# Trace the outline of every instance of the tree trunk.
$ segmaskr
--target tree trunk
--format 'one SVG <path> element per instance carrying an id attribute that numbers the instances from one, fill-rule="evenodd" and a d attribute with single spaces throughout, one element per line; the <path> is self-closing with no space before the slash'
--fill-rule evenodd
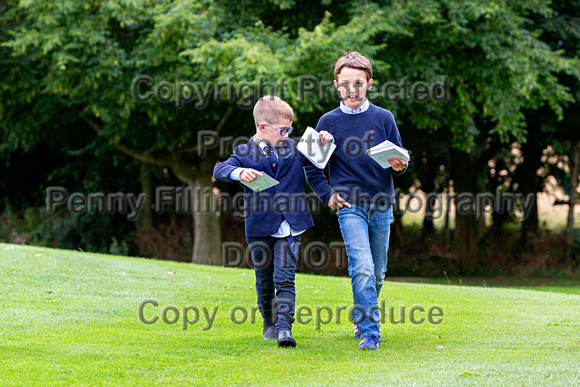
<path id="1" fill-rule="evenodd" d="M 570 184 L 569 207 L 567 222 L 567 235 L 568 253 L 568 257 L 571 258 L 571 254 L 574 242 L 576 235 L 574 231 L 574 211 L 577 199 L 578 176 L 580 167 L 580 141 L 576 146 L 573 152 L 571 159 L 571 173 Z"/>
<path id="2" fill-rule="evenodd" d="M 433 221 L 435 205 L 435 200 L 429 199 L 429 195 L 435 193 L 435 186 L 434 181 L 436 177 L 436 169 L 432 167 L 426 169 L 424 178 L 421 182 L 421 189 L 426 193 L 425 212 L 422 228 L 422 235 L 423 241 L 427 241 L 429 237 L 430 238 L 434 236 L 434 225 Z"/>
<path id="3" fill-rule="evenodd" d="M 156 256 L 155 244 L 157 241 L 151 236 L 155 231 L 153 221 L 153 213 L 152 204 L 153 192 L 150 174 L 150 166 L 147 164 L 142 164 L 141 169 L 141 190 L 144 195 L 145 193 L 143 208 L 136 222 L 136 231 L 137 229 L 136 242 L 140 251 L 144 256 L 151 257 Z"/>
<path id="4" fill-rule="evenodd" d="M 455 197 L 455 222 L 453 247 L 453 251 L 457 258 L 458 269 L 461 273 L 468 274 L 476 271 L 478 263 L 476 251 L 476 221 L 475 214 L 468 211 L 462 211 L 457 196 Z M 454 149 L 450 149 L 450 174 L 456 195 L 467 194 L 475 195 L 477 188 L 477 178 L 479 171 L 476 167 L 475 163 L 470 160 L 469 154 Z"/>
<path id="5" fill-rule="evenodd" d="M 220 225 L 216 199 L 213 190 L 212 174 L 214 165 L 210 160 L 205 159 L 200 162 L 199 168 L 199 172 L 196 177 L 192 179 L 188 179 L 187 183 L 191 190 L 191 198 L 194 228 L 192 263 L 214 265 L 222 265 L 221 248 L 221 238 Z"/>
<path id="6" fill-rule="evenodd" d="M 144 200 L 143 209 L 138 219 L 139 228 L 147 230 L 153 228 L 153 219 L 152 200 L 153 192 L 149 170 L 150 166 L 144 163 L 141 167 L 141 183 L 142 191 L 145 195 Z"/>
<path id="7" fill-rule="evenodd" d="M 492 228 L 490 234 L 492 249 L 492 251 L 496 251 L 496 247 L 502 246 L 501 239 L 505 239 L 503 232 L 503 227 L 509 216 L 509 211 L 501 205 L 500 208 L 494 208 L 492 212 Z M 497 158 L 495 166 L 496 174 L 492 177 L 490 172 L 488 179 L 491 192 L 497 195 L 499 189 L 501 193 L 505 190 L 503 188 L 504 180 L 498 180 L 498 174 L 500 170 L 509 168 L 508 167 L 501 158 Z M 506 191 L 511 191 L 511 183 Z"/>
<path id="8" fill-rule="evenodd" d="M 537 172 L 541 165 L 541 160 L 543 148 L 541 138 L 540 140 L 541 130 L 536 124 L 529 124 L 528 138 L 526 143 L 522 145 L 521 149 L 523 158 L 523 163 L 519 166 L 518 181 L 518 191 L 526 196 L 529 195 L 535 195 L 542 190 L 542 179 L 538 177 Z M 528 234 L 538 234 L 539 228 L 537 198 L 533 202 L 529 215 L 522 220 L 520 240 L 520 244 L 523 249 L 528 250 L 534 246 L 528 245 Z"/>
<path id="9" fill-rule="evenodd" d="M 402 222 L 402 213 L 399 211 L 393 211 L 393 222 L 391 226 L 391 233 L 389 245 L 389 259 L 398 264 L 396 265 L 402 266 L 406 265 L 405 258 L 405 240 Z"/>
<path id="10" fill-rule="evenodd" d="M 449 199 L 451 192 L 451 186 L 448 182 L 447 187 L 448 185 L 447 191 L 444 191 L 446 195 L 445 200 L 444 209 L 445 207 L 444 222 L 444 232 L 445 238 L 446 252 L 449 253 L 450 251 L 450 246 L 451 242 L 449 222 L 450 217 L 451 205 L 451 199 Z"/>
<path id="11" fill-rule="evenodd" d="M 218 212 L 215 198 L 213 192 L 213 184 L 212 179 L 214 163 L 211 158 L 202 158 L 197 165 L 182 158 L 182 154 L 187 152 L 169 152 L 171 157 L 156 157 L 117 143 L 116 147 L 125 153 L 143 162 L 171 168 L 177 177 L 186 184 L 191 191 L 191 210 L 193 214 L 194 231 L 193 240 L 193 251 L 192 262 L 201 264 L 222 265 L 221 251 L 221 237 Z M 217 132 L 234 109 L 229 109 L 220 122 Z"/>

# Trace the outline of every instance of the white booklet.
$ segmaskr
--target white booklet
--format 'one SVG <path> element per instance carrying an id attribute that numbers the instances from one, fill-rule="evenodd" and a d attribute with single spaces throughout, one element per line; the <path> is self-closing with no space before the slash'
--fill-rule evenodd
<path id="1" fill-rule="evenodd" d="M 402 158 L 409 162 L 410 158 L 409 152 L 405 149 L 394 144 L 387 140 L 373 147 L 367 151 L 367 154 L 376 161 L 384 168 L 388 168 L 392 166 L 386 159 L 392 157 L 395 158 Z"/>
<path id="2" fill-rule="evenodd" d="M 264 190 L 273 186 L 279 184 L 279 182 L 268 175 L 265 172 L 261 171 L 263 175 L 256 175 L 256 180 L 249 183 L 240 179 L 241 183 L 253 190 L 257 192 Z"/>
<path id="3" fill-rule="evenodd" d="M 323 170 L 336 147 L 335 143 L 328 143 L 322 146 L 318 138 L 319 137 L 319 133 L 311 127 L 307 127 L 303 135 L 297 145 L 297 149 L 317 167 Z"/>

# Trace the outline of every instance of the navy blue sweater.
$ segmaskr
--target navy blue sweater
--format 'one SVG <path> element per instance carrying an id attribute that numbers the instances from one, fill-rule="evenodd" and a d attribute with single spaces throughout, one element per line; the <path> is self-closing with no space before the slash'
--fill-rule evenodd
<path id="1" fill-rule="evenodd" d="M 384 109 L 371 104 L 365 112 L 357 114 L 345 114 L 339 107 L 327 113 L 320 118 L 316 128 L 318 132 L 325 130 L 334 136 L 337 147 L 334 152 L 329 162 L 330 184 L 344 199 L 359 203 L 395 203 L 392 174 L 400 175 L 406 171 L 395 172 L 390 168 L 384 169 L 374 160 L 367 155 L 367 150 L 387 140 L 402 147 L 401 138 L 392 113 Z"/>

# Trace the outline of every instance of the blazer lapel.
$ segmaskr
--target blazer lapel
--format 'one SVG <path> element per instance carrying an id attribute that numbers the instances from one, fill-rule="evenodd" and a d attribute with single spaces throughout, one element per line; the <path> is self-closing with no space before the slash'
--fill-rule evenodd
<path id="1" fill-rule="evenodd" d="M 250 147 L 255 156 L 255 158 L 256 156 L 267 171 L 268 171 L 270 175 L 275 175 L 266 157 L 254 139 L 254 137 L 253 136 L 250 140 Z"/>

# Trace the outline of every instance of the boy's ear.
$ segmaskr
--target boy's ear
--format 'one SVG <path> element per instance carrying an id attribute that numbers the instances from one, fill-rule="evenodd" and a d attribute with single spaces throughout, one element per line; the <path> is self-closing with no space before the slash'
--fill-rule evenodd
<path id="1" fill-rule="evenodd" d="M 333 82 L 334 85 L 337 90 L 338 88 L 338 84 L 336 78 Z"/>
<path id="2" fill-rule="evenodd" d="M 368 85 L 367 90 L 370 90 L 372 86 L 373 82 L 373 79 L 371 79 L 368 81 Z"/>
<path id="3" fill-rule="evenodd" d="M 260 124 L 259 124 L 257 128 L 257 132 L 264 134 L 266 133 L 266 124 L 262 123 Z"/>

